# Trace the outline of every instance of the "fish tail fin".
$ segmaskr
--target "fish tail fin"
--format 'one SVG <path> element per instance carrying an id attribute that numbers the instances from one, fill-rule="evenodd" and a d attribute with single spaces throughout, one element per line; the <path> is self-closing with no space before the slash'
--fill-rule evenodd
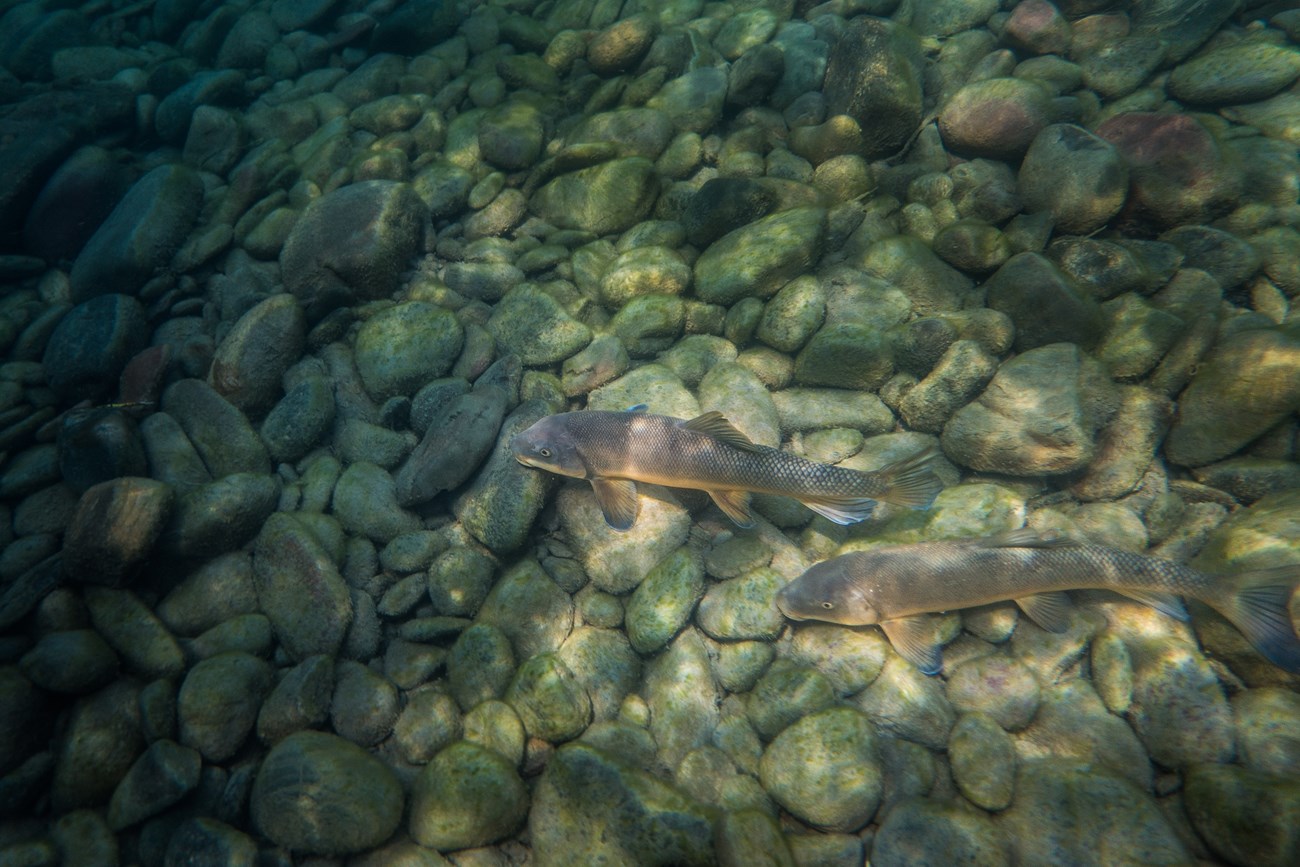
<path id="1" fill-rule="evenodd" d="M 887 465 L 876 471 L 886 489 L 878 498 L 888 503 L 915 509 L 927 509 L 944 486 L 933 470 L 932 465 L 939 453 L 933 448 L 928 448 L 916 455 Z"/>
<path id="2" fill-rule="evenodd" d="M 1293 626 L 1289 610 L 1290 599 L 1300 582 L 1300 564 L 1242 573 L 1231 580 L 1221 603 L 1214 606 L 1244 635 L 1260 654 L 1279 667 L 1294 672 L 1300 672 L 1300 640 Z"/>

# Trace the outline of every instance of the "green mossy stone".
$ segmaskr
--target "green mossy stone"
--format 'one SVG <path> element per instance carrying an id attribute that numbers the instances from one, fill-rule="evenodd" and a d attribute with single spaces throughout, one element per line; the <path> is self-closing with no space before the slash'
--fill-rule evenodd
<path id="1" fill-rule="evenodd" d="M 357 370 L 370 395 L 380 399 L 398 395 L 410 395 L 430 380 L 443 376 L 450 370 L 463 346 L 465 330 L 450 311 L 426 302 L 414 301 L 396 305 L 378 314 L 364 323 L 358 331 L 355 350 Z"/>
<path id="2" fill-rule="evenodd" d="M 704 571 L 700 559 L 689 546 L 682 546 L 658 562 L 635 589 L 628 602 L 624 619 L 629 640 L 637 651 L 644 654 L 656 652 L 670 641 L 685 625 L 704 590 Z"/>
<path id="3" fill-rule="evenodd" d="M 636 297 L 649 294 L 662 295 L 680 295 L 689 287 L 692 277 L 692 270 L 675 251 L 661 246 L 638 246 L 624 252 L 612 261 L 600 280 L 600 298 L 610 308 L 620 308 Z"/>
<path id="4" fill-rule="evenodd" d="M 515 658 L 509 637 L 501 630 L 487 623 L 476 623 L 461 634 L 453 645 L 446 661 L 449 688 L 463 710 L 472 708 L 484 701 L 501 698 L 515 672 Z"/>
<path id="5" fill-rule="evenodd" d="M 629 157 L 610 161 L 559 176 L 540 188 L 532 198 L 531 207 L 542 218 L 561 228 L 588 231 L 598 235 L 608 235 L 624 231 L 644 219 L 650 212 L 659 190 L 653 163 L 641 157 Z"/>
<path id="6" fill-rule="evenodd" d="M 825 386 L 863 391 L 875 391 L 892 375 L 894 368 L 891 348 L 883 333 L 873 328 L 851 323 L 823 326 L 811 339 L 796 358 L 794 376 L 796 382 L 805 386 Z"/>
<path id="7" fill-rule="evenodd" d="M 767 568 L 760 568 L 740 577 L 716 584 L 708 589 L 700 603 L 697 613 L 697 621 L 704 632 L 717 640 L 756 639 L 772 639 L 779 633 L 785 621 L 775 604 L 775 595 L 787 582 L 779 573 Z"/>
<path id="8" fill-rule="evenodd" d="M 562 361 L 577 353 L 591 342 L 592 336 L 590 329 L 570 316 L 553 296 L 535 287 L 526 285 L 511 289 L 495 307 L 486 327 L 503 350 L 517 354 L 525 365 L 542 366 Z"/>
<path id="9" fill-rule="evenodd" d="M 630 355 L 635 358 L 644 358 L 669 349 L 682 331 L 685 319 L 685 302 L 676 295 L 639 295 L 631 300 L 610 320 L 610 329 L 620 339 Z"/>
<path id="10" fill-rule="evenodd" d="M 515 709 L 530 736 L 553 742 L 562 742 L 578 736 L 592 720 L 592 702 L 587 690 L 557 653 L 541 653 L 525 661 L 519 668 L 505 695 L 505 701 Z"/>
<path id="11" fill-rule="evenodd" d="M 819 258 L 826 229 L 826 210 L 814 207 L 799 207 L 776 213 L 750 223 L 723 236 L 708 247 L 695 263 L 695 293 L 703 301 L 728 305 L 747 297 L 768 299 L 791 279 L 808 269 Z"/>
<path id="12" fill-rule="evenodd" d="M 495 751 L 468 741 L 458 741 L 438 753 L 421 771 L 412 787 L 409 819 L 411 836 L 423 846 L 444 851 L 472 848 L 488 845 L 511 836 L 523 825 L 529 806 L 528 790 L 512 763 Z"/>
<path id="13" fill-rule="evenodd" d="M 789 725 L 801 718 L 829 707 L 835 700 L 832 684 L 824 675 L 814 669 L 791 666 L 788 662 L 772 666 L 755 685 L 747 700 L 747 710 L 751 724 L 763 739 L 769 740 L 777 735 Z"/>
<path id="14" fill-rule="evenodd" d="M 805 275 L 794 279 L 779 290 L 766 304 L 756 334 L 757 339 L 782 352 L 797 352 L 820 327 L 825 318 L 826 306 L 826 293 L 819 280 L 813 276 Z"/>

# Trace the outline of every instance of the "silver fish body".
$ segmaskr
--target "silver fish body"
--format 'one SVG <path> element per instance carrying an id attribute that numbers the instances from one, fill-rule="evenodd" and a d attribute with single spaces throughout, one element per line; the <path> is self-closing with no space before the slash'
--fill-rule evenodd
<path id="1" fill-rule="evenodd" d="M 1062 631 L 1068 623 L 1068 589 L 1103 589 L 1119 592 L 1183 620 L 1187 617 L 1177 596 L 1195 598 L 1211 606 L 1233 622 L 1263 655 L 1282 668 L 1300 671 L 1300 646 L 1287 609 L 1290 596 L 1300 581 L 1300 566 L 1283 567 L 1230 577 L 1210 575 L 1175 562 L 1097 545 L 1090 545 L 1025 529 L 990 538 L 885 546 L 840 556 L 814 566 L 778 593 L 777 606 L 790 619 L 827 621 L 844 625 L 880 624 L 900 654 L 929 674 L 941 669 L 939 650 L 924 615 L 1013 599 L 1031 619 L 1049 631 Z"/>
<path id="2" fill-rule="evenodd" d="M 751 491 L 791 496 L 841 525 L 869 517 L 877 499 L 925 509 L 943 486 L 928 466 L 933 454 L 925 453 L 874 472 L 863 472 L 817 463 L 781 450 L 754 444 L 714 411 L 691 420 L 638 412 L 578 411 L 545 417 L 513 439 L 510 446 L 517 460 L 526 465 L 591 482 L 608 523 L 619 530 L 633 526 L 637 511 L 636 482 L 705 490 L 731 519 L 742 526 L 752 526 L 747 497 Z"/>

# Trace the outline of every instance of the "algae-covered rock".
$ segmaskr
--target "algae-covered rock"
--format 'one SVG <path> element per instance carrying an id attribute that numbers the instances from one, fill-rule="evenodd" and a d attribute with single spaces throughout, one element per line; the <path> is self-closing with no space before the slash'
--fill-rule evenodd
<path id="1" fill-rule="evenodd" d="M 404 801 L 400 784 L 387 765 L 354 744 L 332 734 L 306 730 L 289 736 L 270 750 L 259 769 L 251 791 L 250 810 L 253 822 L 275 844 L 298 852 L 328 855 L 342 855 L 365 851 L 387 840 L 401 821 Z"/>
<path id="2" fill-rule="evenodd" d="M 1284 867 L 1300 858 L 1300 788 L 1294 778 L 1230 765 L 1204 764 L 1188 768 L 1184 792 L 1184 804 L 1193 826 L 1216 854 L 1229 863 Z"/>
<path id="3" fill-rule="evenodd" d="M 688 628 L 676 637 L 668 647 L 647 666 L 643 695 L 650 712 L 650 729 L 658 745 L 660 761 L 674 768 L 687 753 L 709 741 L 720 719 L 719 708 L 721 691 L 713 673 L 705 641 L 695 629 Z"/>
<path id="4" fill-rule="evenodd" d="M 853 698 L 853 704 L 867 715 L 874 724 L 896 735 L 936 749 L 945 749 L 957 715 L 946 697 L 940 682 L 923 674 L 914 666 L 897 656 L 891 656 L 876 679 L 864 690 Z"/>
<path id="5" fill-rule="evenodd" d="M 567 359 L 585 347 L 591 340 L 591 330 L 570 316 L 553 296 L 539 289 L 526 285 L 511 289 L 495 306 L 486 328 L 505 351 L 517 354 L 525 365 L 542 366 Z"/>
<path id="6" fill-rule="evenodd" d="M 1002 833 L 988 816 L 957 801 L 946 803 L 937 799 L 910 798 L 894 806 L 886 815 L 877 833 L 871 852 L 871 863 L 877 867 L 937 867 L 956 863 L 994 867 L 1011 863 L 1009 846 Z"/>
<path id="7" fill-rule="evenodd" d="M 267 663 L 247 653 L 229 652 L 199 662 L 187 674 L 180 688 L 177 700 L 177 712 L 181 743 L 197 750 L 209 762 L 221 762 L 229 759 L 236 753 L 255 725 L 262 701 L 271 690 L 273 683 L 273 671 Z"/>
<path id="8" fill-rule="evenodd" d="M 504 757 L 491 749 L 466 741 L 459 741 L 438 753 L 419 773 L 412 788 L 410 814 L 410 834 L 421 845 L 444 851 L 464 849 L 488 845 L 510 836 L 522 825 L 528 811 L 528 791 L 513 765 Z"/>
<path id="9" fill-rule="evenodd" d="M 808 824 L 831 831 L 855 831 L 871 820 L 877 810 L 883 790 L 883 773 L 878 756 L 877 736 L 870 720 L 854 708 L 834 707 L 808 716 L 787 728 L 769 745 L 762 757 L 760 779 L 768 793 L 785 809 Z"/>
<path id="10" fill-rule="evenodd" d="M 338 651 L 352 621 L 353 609 L 348 590 L 335 563 L 317 537 L 300 522 L 289 514 L 278 513 L 268 519 L 254 547 L 253 568 L 254 582 L 260 607 L 270 620 L 279 641 L 294 659 L 303 659 L 317 653 L 334 654 Z M 303 593 L 315 600 L 313 605 L 302 606 Z"/>
<path id="11" fill-rule="evenodd" d="M 824 209 L 813 207 L 799 207 L 776 213 L 732 231 L 709 246 L 695 263 L 695 293 L 703 301 L 729 305 L 745 297 L 770 298 L 786 283 L 817 261 L 826 229 L 826 213 Z"/>
<path id="12" fill-rule="evenodd" d="M 755 684 L 746 701 L 747 713 L 751 723 L 761 737 L 770 740 L 791 724 L 804 717 L 825 709 L 834 703 L 835 697 L 831 681 L 816 669 L 779 664 L 771 667 Z"/>
<path id="13" fill-rule="evenodd" d="M 1012 740 L 993 718 L 981 712 L 964 713 L 954 726 L 948 744 L 948 753 L 954 781 L 962 794 L 975 805 L 990 811 L 1002 810 L 1009 806 L 1013 797 L 1016 762 L 1015 746 Z"/>
<path id="14" fill-rule="evenodd" d="M 709 588 L 700 603 L 696 617 L 701 629 L 712 637 L 721 640 L 750 639 L 769 639 L 776 637 L 785 621 L 775 604 L 775 594 L 786 584 L 786 579 L 772 569 L 760 568 L 740 577 L 716 584 Z"/>
<path id="15" fill-rule="evenodd" d="M 355 356 L 357 369 L 369 393 L 379 400 L 396 395 L 410 395 L 426 383 L 448 373 L 461 350 L 464 340 L 464 329 L 452 312 L 427 302 L 411 301 L 388 308 L 365 322 L 357 333 Z"/>
<path id="16" fill-rule="evenodd" d="M 480 609 L 476 625 L 488 624 L 495 626 L 507 635 L 521 659 L 526 659 L 536 654 L 557 650 L 572 629 L 574 608 L 572 600 L 547 574 L 536 560 L 529 558 L 520 561 L 501 576 Z"/>
<path id="17" fill-rule="evenodd" d="M 653 164 L 643 157 L 625 157 L 561 175 L 540 188 L 533 196 L 530 207 L 540 216 L 559 228 L 581 230 L 597 235 L 608 235 L 626 230 L 647 216 L 658 194 L 658 185 Z"/>
<path id="18" fill-rule="evenodd" d="M 627 604 L 624 620 L 628 637 L 633 647 L 640 653 L 653 653 L 669 642 L 684 626 L 704 590 L 704 570 L 699 557 L 687 546 L 681 546 L 653 566 L 633 592 Z"/>
<path id="19" fill-rule="evenodd" d="M 504 631 L 488 623 L 476 623 L 461 633 L 453 645 L 446 661 L 449 689 L 462 708 L 468 710 L 487 700 L 498 699 L 503 695 L 515 671 L 515 658 L 510 639 Z"/>
<path id="20" fill-rule="evenodd" d="M 795 359 L 794 381 L 803 386 L 825 386 L 871 392 L 879 388 L 894 371 L 892 353 L 882 333 L 874 328 L 853 323 L 825 325 L 815 333 Z"/>

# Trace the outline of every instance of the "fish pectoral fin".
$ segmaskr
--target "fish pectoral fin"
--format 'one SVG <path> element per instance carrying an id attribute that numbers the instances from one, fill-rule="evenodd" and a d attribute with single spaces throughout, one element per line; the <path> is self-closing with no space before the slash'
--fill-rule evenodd
<path id="1" fill-rule="evenodd" d="M 644 413 L 648 411 L 648 404 L 640 403 L 628 407 L 625 411 L 629 413 Z"/>
<path id="2" fill-rule="evenodd" d="M 901 656 L 927 675 L 938 674 L 942 668 L 941 652 L 933 619 L 928 616 L 923 615 L 883 621 L 879 624 L 895 649 Z"/>
<path id="3" fill-rule="evenodd" d="M 938 456 L 938 452 L 931 447 L 914 456 L 891 463 L 875 471 L 887 489 L 878 498 L 891 504 L 914 509 L 928 509 L 943 488 L 943 483 L 934 472 L 931 465 Z"/>
<path id="4" fill-rule="evenodd" d="M 810 497 L 798 499 L 805 506 L 833 522 L 842 525 L 857 523 L 866 519 L 872 515 L 877 501 L 871 498 L 837 497 Z"/>
<path id="5" fill-rule="evenodd" d="M 1190 618 L 1181 599 L 1174 595 L 1154 591 L 1136 590 L 1131 588 L 1118 591 L 1124 596 L 1152 607 L 1164 614 L 1181 621 L 1186 621 Z"/>
<path id="6" fill-rule="evenodd" d="M 1029 527 L 1023 527 L 979 540 L 979 547 L 988 548 L 1002 548 L 1009 547 L 1046 549 L 1053 548 L 1080 547 L 1081 543 L 1055 530 L 1040 531 Z"/>
<path id="7" fill-rule="evenodd" d="M 682 428 L 713 437 L 733 447 L 747 451 L 759 451 L 765 448 L 754 443 L 727 420 L 723 414 L 717 411 L 710 411 L 680 424 Z"/>
<path id="8" fill-rule="evenodd" d="M 1062 591 L 1050 591 L 1029 596 L 1016 598 L 1015 602 L 1030 619 L 1044 630 L 1055 633 L 1063 633 L 1069 628 L 1071 604 L 1068 595 Z"/>
<path id="9" fill-rule="evenodd" d="M 629 530 L 635 522 L 638 514 L 639 504 L 635 482 L 623 479 L 593 478 L 590 482 L 607 524 L 617 530 Z"/>
<path id="10" fill-rule="evenodd" d="M 755 522 L 749 509 L 749 492 L 742 490 L 716 490 L 710 489 L 706 491 L 717 506 L 735 523 L 743 528 L 753 527 Z"/>

